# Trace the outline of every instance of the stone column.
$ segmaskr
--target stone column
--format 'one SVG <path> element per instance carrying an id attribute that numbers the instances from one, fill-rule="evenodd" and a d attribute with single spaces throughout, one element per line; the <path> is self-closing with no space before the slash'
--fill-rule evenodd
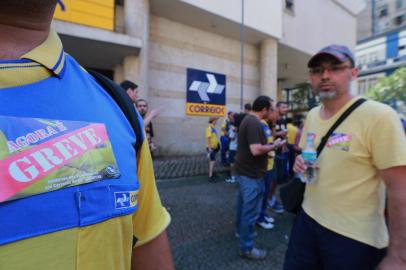
<path id="1" fill-rule="evenodd" d="M 119 84 L 120 83 L 124 80 L 124 72 L 123 65 L 116 65 L 114 68 L 114 72 L 113 79 L 115 82 Z"/>
<path id="2" fill-rule="evenodd" d="M 127 35 L 136 37 L 142 39 L 142 47 L 137 56 L 128 56 L 124 58 L 123 68 L 124 70 L 124 79 L 132 80 L 139 85 L 139 97 L 142 98 L 148 99 L 149 85 L 148 75 L 149 69 L 149 21 L 150 11 L 149 0 L 125 0 L 124 4 L 125 14 L 125 32 Z M 135 51 L 133 55 L 137 55 Z"/>
<path id="3" fill-rule="evenodd" d="M 277 68 L 278 46 L 278 41 L 272 38 L 267 38 L 261 42 L 260 47 L 260 94 L 269 96 L 276 101 L 277 99 Z"/>

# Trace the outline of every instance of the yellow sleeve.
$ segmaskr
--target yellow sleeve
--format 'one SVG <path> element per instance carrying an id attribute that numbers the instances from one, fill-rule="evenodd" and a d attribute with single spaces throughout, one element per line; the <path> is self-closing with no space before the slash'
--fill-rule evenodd
<path id="1" fill-rule="evenodd" d="M 295 144 L 295 140 L 298 130 L 294 125 L 290 124 L 288 124 L 287 129 L 288 127 L 288 132 L 287 136 L 288 140 L 288 144 L 293 144 L 291 145 Z"/>
<path id="2" fill-rule="evenodd" d="M 406 165 L 406 138 L 398 115 L 392 109 L 388 109 L 371 127 L 368 133 L 369 141 L 370 142 L 369 147 L 374 164 L 380 170 L 392 167 Z"/>
<path id="3" fill-rule="evenodd" d="M 211 127 L 207 127 L 205 131 L 205 138 L 207 138 L 211 137 L 212 133 Z"/>
<path id="4" fill-rule="evenodd" d="M 162 205 L 156 186 L 152 160 L 147 140 L 145 139 L 140 150 L 137 162 L 138 162 L 138 170 L 137 175 L 141 186 L 138 197 L 138 209 L 133 216 L 133 226 L 134 236 L 138 239 L 136 246 L 142 245 L 152 240 L 165 230 L 169 224 L 171 219 L 169 214 L 166 209 Z"/>

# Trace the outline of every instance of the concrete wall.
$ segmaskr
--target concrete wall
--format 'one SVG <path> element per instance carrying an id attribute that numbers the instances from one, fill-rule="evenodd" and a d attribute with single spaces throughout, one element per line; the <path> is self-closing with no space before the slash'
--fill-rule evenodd
<path id="1" fill-rule="evenodd" d="M 191 68 L 226 74 L 226 84 L 227 110 L 239 111 L 240 93 L 240 44 L 238 40 L 234 40 L 155 16 L 151 16 L 150 25 L 149 59 L 149 96 L 150 108 L 161 108 L 161 115 L 154 120 L 155 143 L 160 146 L 159 154 L 184 155 L 205 152 L 204 130 L 207 125 L 208 117 L 191 117 L 185 115 L 186 93 L 186 69 Z M 259 93 L 259 48 L 253 45 L 245 44 L 244 102 L 253 100 Z"/>
<path id="2" fill-rule="evenodd" d="M 295 1 L 295 9 L 294 13 L 284 12 L 283 19 L 283 32 L 281 42 L 282 43 L 293 48 L 311 55 L 318 51 L 322 47 L 332 43 L 345 44 L 351 48 L 355 48 L 356 42 L 356 20 L 355 16 L 342 6 L 331 0 L 308 0 L 304 1 Z"/>

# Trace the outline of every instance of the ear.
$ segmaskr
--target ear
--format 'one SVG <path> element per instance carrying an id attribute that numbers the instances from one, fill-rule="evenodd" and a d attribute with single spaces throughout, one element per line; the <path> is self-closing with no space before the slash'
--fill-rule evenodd
<path id="1" fill-rule="evenodd" d="M 359 72 L 358 68 L 355 67 L 351 69 L 351 80 L 355 80 L 357 77 Z"/>

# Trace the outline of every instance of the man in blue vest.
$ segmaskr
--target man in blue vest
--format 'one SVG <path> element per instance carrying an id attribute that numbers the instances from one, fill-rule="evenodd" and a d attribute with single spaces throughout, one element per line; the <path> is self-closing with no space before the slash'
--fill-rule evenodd
<path id="1" fill-rule="evenodd" d="M 136 135 L 118 105 L 105 90 L 64 51 L 60 40 L 56 33 L 49 28 L 57 0 L 2 0 L 0 4 L 0 168 L 0 269 L 67 269 L 75 270 L 174 269 L 166 232 L 170 219 L 168 212 L 162 207 L 156 187 L 147 140 L 143 140 L 140 151 L 135 152 Z"/>

